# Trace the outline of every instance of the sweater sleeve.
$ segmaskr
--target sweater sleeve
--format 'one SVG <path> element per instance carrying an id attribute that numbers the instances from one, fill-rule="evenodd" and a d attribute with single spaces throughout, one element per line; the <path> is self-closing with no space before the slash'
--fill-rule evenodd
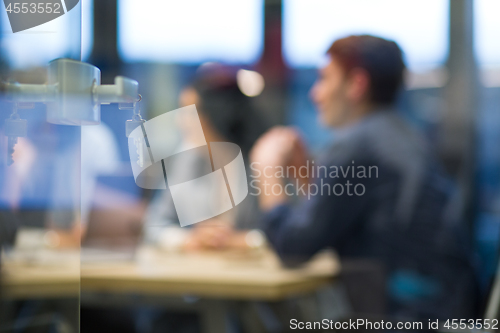
<path id="1" fill-rule="evenodd" d="M 363 217 L 369 207 L 370 189 L 374 179 L 351 177 L 354 175 L 350 174 L 345 177 L 337 178 L 321 178 L 302 188 L 306 194 L 304 199 L 296 205 L 287 204 L 276 207 L 265 215 L 263 219 L 263 229 L 270 243 L 286 265 L 293 266 L 304 262 L 319 251 L 327 247 L 340 248 L 345 242 L 354 241 L 350 234 L 357 228 L 362 227 Z"/>

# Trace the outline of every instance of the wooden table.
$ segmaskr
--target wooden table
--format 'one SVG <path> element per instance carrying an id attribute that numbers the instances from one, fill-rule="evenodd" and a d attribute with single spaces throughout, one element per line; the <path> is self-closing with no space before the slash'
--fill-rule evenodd
<path id="1" fill-rule="evenodd" d="M 227 314 L 229 309 L 238 311 L 247 332 L 262 332 L 263 328 L 259 323 L 260 319 L 252 301 L 277 301 L 310 294 L 331 282 L 333 277 L 339 272 L 338 260 L 330 253 L 323 253 L 300 269 L 284 269 L 275 254 L 268 250 L 247 253 L 227 252 L 189 254 L 185 253 L 167 254 L 143 247 L 137 254 L 135 262 L 112 263 L 104 261 L 100 263 L 82 263 L 81 273 L 82 303 L 98 306 L 132 306 L 140 304 L 153 304 L 168 309 L 197 311 L 200 315 L 203 331 L 210 333 L 218 333 L 227 331 Z"/>
<path id="2" fill-rule="evenodd" d="M 153 303 L 169 308 L 187 307 L 196 309 L 202 316 L 202 323 L 206 332 L 221 332 L 225 330 L 225 322 L 226 310 L 232 305 L 231 301 L 276 301 L 309 294 L 330 283 L 339 270 L 338 262 L 332 253 L 323 253 L 317 256 L 305 266 L 297 269 L 284 269 L 275 254 L 270 249 L 247 253 L 237 252 L 191 253 L 164 253 L 148 248 L 141 248 L 137 252 L 134 260 L 124 261 L 101 258 L 97 261 L 79 261 L 79 253 L 58 253 L 66 259 L 59 261 L 55 260 L 26 262 L 21 260 L 6 260 L 3 264 L 3 289 L 7 298 L 19 298 L 62 297 L 76 295 L 81 289 L 81 302 L 101 306 L 134 305 Z M 199 300 L 188 305 L 185 301 L 186 297 Z M 57 253 L 48 253 L 53 257 L 57 257 Z"/>
<path id="3" fill-rule="evenodd" d="M 140 249 L 135 262 L 82 264 L 81 271 L 81 287 L 84 292 L 131 293 L 153 295 L 195 295 L 200 297 L 236 299 L 280 300 L 291 295 L 308 293 L 330 282 L 339 270 L 338 262 L 331 253 L 323 253 L 305 266 L 298 269 L 284 269 L 273 252 L 268 250 L 255 253 L 239 253 L 235 252 L 192 254 L 167 254 L 148 249 Z"/>
<path id="4" fill-rule="evenodd" d="M 39 250 L 27 252 L 4 255 L 2 258 L 2 285 L 1 285 L 3 297 L 10 299 L 17 299 L 62 298 L 79 297 L 80 291 L 80 255 L 79 251 L 60 251 Z"/>

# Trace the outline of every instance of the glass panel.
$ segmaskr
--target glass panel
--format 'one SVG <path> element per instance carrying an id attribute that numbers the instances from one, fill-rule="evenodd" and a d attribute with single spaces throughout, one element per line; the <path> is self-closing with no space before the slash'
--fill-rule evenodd
<path id="1" fill-rule="evenodd" d="M 82 3 L 82 61 L 87 61 L 90 57 L 93 46 L 93 24 L 94 20 L 93 13 L 93 0 L 83 0 Z"/>
<path id="2" fill-rule="evenodd" d="M 79 326 L 80 250 L 81 217 L 80 212 L 80 182 L 81 130 L 79 126 L 58 125 L 47 122 L 47 112 L 53 102 L 55 87 L 50 85 L 51 79 L 47 69 L 49 62 L 58 58 L 81 59 L 81 4 L 77 1 L 30 1 L 21 3 L 6 0 L 0 9 L 1 28 L 0 49 L 2 90 L 6 89 L 10 93 L 0 95 L 0 243 L 2 250 L 0 265 L 0 331 L 39 332 L 61 331 L 78 332 Z M 22 14 L 33 15 L 26 18 Z M 18 88 L 24 92 L 14 92 Z M 15 82 L 20 84 L 16 89 Z"/>
<path id="3" fill-rule="evenodd" d="M 1 39 L 2 53 L 10 68 L 21 69 L 25 69 L 29 67 L 44 66 L 51 60 L 62 57 L 80 60 L 81 48 L 81 8 L 80 3 L 65 14 L 45 23 L 13 34 L 7 12 L 3 7 L 1 13 L 2 41 Z M 59 1 L 50 1 L 54 2 L 54 6 L 49 6 L 39 10 L 46 10 L 51 7 L 53 11 L 64 12 L 64 8 L 59 7 Z M 14 5 L 15 1 L 8 1 L 4 2 Z"/>

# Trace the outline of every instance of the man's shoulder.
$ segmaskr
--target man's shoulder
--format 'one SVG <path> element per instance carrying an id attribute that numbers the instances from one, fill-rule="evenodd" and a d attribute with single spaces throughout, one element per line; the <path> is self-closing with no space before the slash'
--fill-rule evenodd
<path id="1" fill-rule="evenodd" d="M 394 154 L 398 154 L 409 155 L 407 154 L 419 155 L 428 153 L 428 144 L 426 139 L 423 135 L 398 113 L 394 112 L 386 112 L 366 122 L 364 127 L 358 133 L 357 144 L 364 147 L 382 151 L 390 151 Z"/>
<path id="2" fill-rule="evenodd" d="M 342 161 L 363 160 L 377 161 L 382 159 L 388 162 L 400 159 L 404 159 L 408 162 L 419 160 L 432 158 L 427 141 L 421 133 L 410 125 L 406 120 L 395 111 L 385 112 L 373 116 L 361 123 L 347 135 L 333 142 L 325 151 L 325 155 L 339 163 Z"/>

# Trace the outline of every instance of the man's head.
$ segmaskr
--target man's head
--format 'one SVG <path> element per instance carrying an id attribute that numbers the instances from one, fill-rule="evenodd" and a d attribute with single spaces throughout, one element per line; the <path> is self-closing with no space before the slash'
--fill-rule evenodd
<path id="1" fill-rule="evenodd" d="M 336 127 L 341 127 L 354 122 L 378 107 L 389 106 L 394 103 L 403 80 L 403 72 L 405 68 L 401 50 L 395 42 L 367 35 L 351 36 L 335 41 L 327 52 L 330 62 L 320 70 L 320 76 L 311 90 L 311 96 L 319 110 L 321 122 L 327 126 Z"/>

